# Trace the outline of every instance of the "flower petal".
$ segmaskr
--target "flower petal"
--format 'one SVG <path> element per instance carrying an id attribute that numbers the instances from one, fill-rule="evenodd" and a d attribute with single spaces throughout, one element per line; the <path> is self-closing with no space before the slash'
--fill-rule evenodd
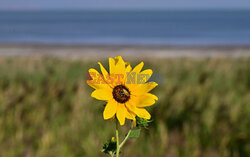
<path id="1" fill-rule="evenodd" d="M 113 86 L 119 85 L 120 84 L 124 84 L 125 80 L 125 73 L 126 75 L 125 68 L 125 63 L 122 58 L 121 56 L 117 56 L 117 57 L 114 58 L 116 59 L 110 58 L 109 57 L 110 72 L 110 76 L 114 79 L 113 82 Z"/>
<path id="2" fill-rule="evenodd" d="M 138 85 L 138 86 L 131 91 L 131 92 L 133 95 L 137 95 L 147 93 L 149 92 L 157 86 L 158 84 L 154 82 L 149 82 L 147 83 Z"/>
<path id="3" fill-rule="evenodd" d="M 96 90 L 92 92 L 91 96 L 99 100 L 111 100 L 113 98 L 112 93 L 112 92 L 111 88 L 107 89 L 96 89 Z"/>
<path id="4" fill-rule="evenodd" d="M 124 125 L 125 124 L 126 110 L 126 109 L 123 104 L 118 104 L 117 113 L 116 114 L 117 118 L 120 123 L 120 125 Z"/>
<path id="5" fill-rule="evenodd" d="M 147 69 L 141 72 L 140 73 L 140 74 L 145 75 L 147 76 L 145 80 L 144 81 L 145 84 L 151 76 L 153 72 L 152 71 L 151 69 Z"/>
<path id="6" fill-rule="evenodd" d="M 125 63 L 121 56 L 116 56 L 115 59 L 111 58 L 109 58 L 109 64 L 110 70 L 110 74 L 124 74 L 125 72 Z"/>
<path id="7" fill-rule="evenodd" d="M 102 73 L 105 79 L 109 76 L 108 72 L 106 70 L 100 62 L 98 62 L 99 65 Z"/>
<path id="8" fill-rule="evenodd" d="M 128 81 L 127 78 L 127 72 L 126 74 L 125 83 L 127 87 L 131 90 L 137 86 L 137 76 L 140 72 L 143 67 L 144 63 L 145 62 L 142 62 L 140 63 L 136 66 L 134 67 L 136 68 L 132 69 L 130 73 L 128 74 L 132 76 L 133 76 L 135 80 L 134 79 L 134 83 L 132 80 Z"/>
<path id="9" fill-rule="evenodd" d="M 135 113 L 134 112 L 136 106 L 134 105 L 136 100 L 138 100 L 134 97 L 136 96 L 131 95 L 129 101 L 125 103 L 126 108 L 130 111 L 129 112 Z"/>
<path id="10" fill-rule="evenodd" d="M 92 68 L 90 70 L 89 68 L 88 74 L 89 74 L 91 78 L 87 80 L 87 84 L 93 88 L 95 89 L 110 88 L 111 88 L 105 81 L 102 75 L 96 70 Z"/>
<path id="11" fill-rule="evenodd" d="M 142 62 L 138 64 L 132 71 L 133 72 L 140 73 L 141 70 L 144 65 L 144 62 Z"/>
<path id="12" fill-rule="evenodd" d="M 121 72 L 122 70 L 122 74 L 124 72 L 126 63 L 124 61 L 121 56 L 116 56 L 115 58 L 116 64 L 118 67 L 117 66 L 118 69 L 117 70 Z M 120 68 L 122 69 L 119 69 Z"/>
<path id="13" fill-rule="evenodd" d="M 151 116 L 146 109 L 142 108 L 137 108 L 136 107 L 135 112 L 137 116 L 142 118 L 149 119 L 151 118 Z"/>
<path id="14" fill-rule="evenodd" d="M 155 104 L 155 100 L 158 100 L 158 97 L 150 93 L 145 93 L 141 95 L 137 95 L 134 101 L 135 101 L 136 107 L 145 107 L 150 106 L 154 104 Z"/>
<path id="15" fill-rule="evenodd" d="M 126 109 L 126 118 L 133 120 L 135 120 L 135 116 L 137 116 L 133 113 L 128 111 L 130 110 Z"/>
<path id="16" fill-rule="evenodd" d="M 135 96 L 131 95 L 130 100 L 125 104 L 128 109 L 129 112 L 134 114 L 142 118 L 150 119 L 151 117 L 149 113 L 148 113 L 146 109 L 139 107 L 136 106 L 136 102 L 137 103 L 139 99 Z M 149 94 L 151 93 L 146 93 Z M 156 97 L 155 95 L 154 98 Z"/>
<path id="17" fill-rule="evenodd" d="M 110 76 L 109 74 L 100 62 L 98 62 L 99 65 L 104 78 L 104 79 L 108 85 L 112 88 L 113 88 L 113 85 L 111 81 Z"/>
<path id="18" fill-rule="evenodd" d="M 110 119 L 110 118 L 114 117 L 114 116 L 117 111 L 117 105 L 118 105 L 116 101 L 112 100 L 108 101 L 108 102 L 105 107 L 103 114 L 103 117 L 106 121 L 106 119 Z"/>
<path id="19" fill-rule="evenodd" d="M 131 72 L 132 68 L 130 64 L 131 63 L 126 62 L 127 65 L 125 69 L 125 75 L 124 82 L 126 85 L 127 78 L 127 74 L 129 74 Z"/>
<path id="20" fill-rule="evenodd" d="M 126 74 L 128 72 L 131 72 L 132 68 L 130 64 L 128 62 L 128 64 L 125 70 Z"/>
<path id="21" fill-rule="evenodd" d="M 116 72 L 115 69 L 116 71 L 115 64 L 115 60 L 114 59 L 110 57 L 109 60 L 109 66 L 110 72 L 109 70 L 110 74 L 114 74 Z"/>
<path id="22" fill-rule="evenodd" d="M 151 76 L 152 74 L 152 70 L 148 69 L 141 72 L 141 70 L 144 64 L 142 61 L 141 63 L 136 66 L 131 72 L 130 74 L 136 79 L 134 80 L 135 81 L 127 80 L 127 76 L 126 79 L 125 83 L 131 91 L 133 90 L 139 85 L 146 83 Z"/>

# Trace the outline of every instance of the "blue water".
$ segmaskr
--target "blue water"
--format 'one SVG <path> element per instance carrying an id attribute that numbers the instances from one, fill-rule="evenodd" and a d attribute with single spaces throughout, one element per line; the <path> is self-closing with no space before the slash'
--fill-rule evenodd
<path id="1" fill-rule="evenodd" d="M 52 43 L 63 44 L 122 44 L 126 45 L 130 44 L 155 45 L 250 45 L 250 11 L 11 11 L 0 11 L 0 43 Z"/>

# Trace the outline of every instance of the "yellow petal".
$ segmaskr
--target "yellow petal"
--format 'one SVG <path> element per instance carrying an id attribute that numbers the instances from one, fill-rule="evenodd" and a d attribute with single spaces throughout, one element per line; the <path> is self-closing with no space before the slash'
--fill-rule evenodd
<path id="1" fill-rule="evenodd" d="M 136 119 L 134 119 L 133 122 L 133 126 L 136 127 Z"/>
<path id="2" fill-rule="evenodd" d="M 139 73 L 142 75 L 146 75 L 145 80 L 144 78 L 144 83 L 146 83 L 151 76 L 153 72 L 152 71 L 151 69 L 147 69 Z"/>
<path id="3" fill-rule="evenodd" d="M 134 89 L 130 92 L 134 95 L 137 95 L 147 93 L 149 92 L 157 86 L 158 84 L 154 82 L 149 82 L 147 83 L 138 85 L 136 88 L 132 88 Z"/>
<path id="4" fill-rule="evenodd" d="M 121 56 L 116 56 L 115 58 L 116 64 L 123 64 L 121 65 L 125 68 L 126 63 L 124 61 Z"/>
<path id="5" fill-rule="evenodd" d="M 137 116 L 133 113 L 128 111 L 128 109 L 126 109 L 126 118 L 133 120 L 135 120 L 135 116 Z"/>
<path id="6" fill-rule="evenodd" d="M 116 59 L 110 58 L 109 59 L 109 64 L 110 70 L 110 74 L 124 74 L 125 70 L 125 63 L 122 58 L 121 56 L 117 56 L 117 57 L 114 58 Z"/>
<path id="7" fill-rule="evenodd" d="M 113 100 L 109 100 L 111 101 L 108 101 L 107 105 L 106 105 L 103 113 L 103 117 L 105 120 L 108 119 L 113 118 L 115 114 L 117 111 L 117 102 Z"/>
<path id="8" fill-rule="evenodd" d="M 87 78 L 89 79 L 86 81 L 88 85 L 95 89 L 110 88 L 111 88 L 105 81 L 100 73 L 96 70 L 92 68 L 90 69 L 89 70 L 89 74 L 92 79 Z"/>
<path id="9" fill-rule="evenodd" d="M 130 64 L 130 63 L 127 62 L 126 64 L 128 64 L 126 68 L 125 69 L 125 75 L 124 82 L 126 85 L 127 78 L 127 74 L 131 72 L 132 68 Z"/>
<path id="10" fill-rule="evenodd" d="M 122 58 L 121 56 L 117 56 L 117 57 L 114 58 L 116 59 L 110 58 L 109 58 L 110 74 L 110 75 L 113 79 L 112 84 L 113 82 L 113 86 L 115 86 L 120 84 L 124 84 L 125 80 L 125 63 Z"/>
<path id="11" fill-rule="evenodd" d="M 117 56 L 116 58 L 115 56 L 115 60 L 117 60 L 116 66 L 117 70 L 117 73 L 122 75 L 121 79 L 120 80 L 123 85 L 125 81 L 126 72 L 125 71 L 125 63 L 122 58 L 121 56 Z M 121 84 L 119 82 L 116 83 Z"/>
<path id="12" fill-rule="evenodd" d="M 99 100 L 109 100 L 113 98 L 112 93 L 112 92 L 111 88 L 107 89 L 96 89 L 96 90 L 92 92 L 91 96 Z"/>
<path id="13" fill-rule="evenodd" d="M 144 64 L 142 61 L 141 63 L 134 67 L 136 68 L 132 69 L 130 73 L 128 74 L 135 79 L 134 81 L 130 80 L 129 82 L 127 79 L 127 74 L 126 72 L 125 85 L 131 90 L 136 87 L 137 83 L 137 77 L 141 70 Z"/>
<path id="14" fill-rule="evenodd" d="M 141 95 L 137 95 L 135 99 L 134 100 L 134 101 L 136 105 L 136 107 L 145 107 L 150 106 L 154 104 L 155 104 L 155 100 L 158 100 L 158 97 L 150 93 L 145 93 Z"/>
<path id="15" fill-rule="evenodd" d="M 126 108 L 130 111 L 128 112 L 135 113 L 134 111 L 136 107 L 135 104 L 135 100 L 136 100 L 138 99 L 134 98 L 135 97 L 131 95 L 131 96 L 129 101 L 125 103 Z"/>
<path id="16" fill-rule="evenodd" d="M 125 70 L 126 74 L 128 72 L 131 72 L 132 68 L 130 64 L 128 64 Z"/>
<path id="17" fill-rule="evenodd" d="M 136 66 L 132 71 L 133 72 L 140 73 L 141 70 L 144 64 L 142 61 L 141 63 Z"/>
<path id="18" fill-rule="evenodd" d="M 135 112 L 137 116 L 142 118 L 149 119 L 151 118 L 151 116 L 146 109 L 142 108 L 137 108 L 136 107 Z"/>
<path id="19" fill-rule="evenodd" d="M 100 62 L 98 62 L 99 65 L 102 73 L 107 84 L 112 88 L 114 87 L 112 81 L 111 83 L 110 75 L 109 74 Z"/>
<path id="20" fill-rule="evenodd" d="M 123 104 L 118 104 L 117 113 L 116 114 L 117 118 L 120 123 L 120 125 L 124 125 L 125 124 L 126 110 L 124 109 L 126 109 Z"/>
<path id="21" fill-rule="evenodd" d="M 117 56 L 116 58 L 115 56 L 116 64 L 116 72 L 117 74 L 121 74 L 124 75 L 125 73 L 125 63 L 121 56 Z"/>
<path id="22" fill-rule="evenodd" d="M 115 69 L 116 71 L 115 64 L 115 60 L 114 59 L 110 57 L 109 60 L 109 64 L 110 74 L 114 74 L 116 72 Z"/>
<path id="23" fill-rule="evenodd" d="M 99 65 L 102 73 L 105 79 L 109 76 L 108 72 L 106 70 L 100 62 L 98 62 Z"/>
<path id="24" fill-rule="evenodd" d="M 129 89 L 132 90 L 137 87 L 138 83 L 138 77 L 140 80 L 140 76 L 145 76 L 144 74 L 146 73 L 142 73 L 142 75 L 139 74 L 141 74 L 141 70 L 144 64 L 142 61 L 141 63 L 136 66 L 131 72 L 131 74 L 130 72 L 131 76 L 135 77 L 135 82 L 131 81 L 133 82 L 129 81 L 127 83 L 127 77 L 125 82 L 126 86 L 128 86 Z M 147 81 L 143 81 L 142 79 L 142 83 L 141 84 L 145 83 Z M 144 80 L 148 80 L 149 78 L 146 79 L 146 77 Z M 147 70 L 146 72 L 148 72 Z M 148 74 L 147 75 L 148 77 Z"/>

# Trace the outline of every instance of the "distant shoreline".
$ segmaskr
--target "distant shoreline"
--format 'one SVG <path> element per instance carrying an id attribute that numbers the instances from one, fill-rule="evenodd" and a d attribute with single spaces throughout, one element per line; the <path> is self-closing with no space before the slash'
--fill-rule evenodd
<path id="1" fill-rule="evenodd" d="M 136 45 L 91 45 L 73 44 L 69 45 L 57 44 L 0 44 L 0 57 L 3 56 L 42 56 L 65 57 L 78 57 L 86 59 L 97 58 L 103 58 L 111 56 L 120 55 L 131 57 L 142 57 L 149 58 L 153 57 L 158 58 L 169 58 L 190 57 L 199 58 L 222 57 L 236 58 L 243 57 L 250 57 L 250 45 L 242 46 L 235 45 L 221 46 L 220 45 L 214 46 L 158 46 Z"/>

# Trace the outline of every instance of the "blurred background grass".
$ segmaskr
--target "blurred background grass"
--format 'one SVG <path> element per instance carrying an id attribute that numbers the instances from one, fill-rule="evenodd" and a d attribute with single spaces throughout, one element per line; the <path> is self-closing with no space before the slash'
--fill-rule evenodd
<path id="1" fill-rule="evenodd" d="M 153 106 L 148 108 L 152 115 L 153 120 L 148 130 L 144 130 L 138 140 L 130 140 L 123 149 L 122 157 L 161 157 L 165 156 L 172 157 L 201 157 L 221 157 L 225 156 L 238 157 L 246 157 L 250 155 L 250 59 L 183 59 L 154 59 L 145 61 L 146 68 L 151 68 L 154 72 L 163 74 L 163 83 L 152 91 L 159 97 L 159 101 Z M 99 69 L 95 61 L 65 59 L 41 57 L 34 58 L 28 57 L 20 57 L 16 58 L 0 57 L 0 157 L 11 157 L 23 156 L 32 157 L 48 157 L 52 156 L 69 157 L 86 157 L 105 156 L 99 151 L 103 143 L 114 135 L 114 124 L 103 120 L 102 115 L 105 103 L 93 99 L 89 96 L 93 90 L 85 84 L 87 70 L 92 67 Z M 131 59 L 132 65 L 136 65 L 139 61 Z M 104 62 L 107 69 L 107 60 L 103 60 Z"/>

